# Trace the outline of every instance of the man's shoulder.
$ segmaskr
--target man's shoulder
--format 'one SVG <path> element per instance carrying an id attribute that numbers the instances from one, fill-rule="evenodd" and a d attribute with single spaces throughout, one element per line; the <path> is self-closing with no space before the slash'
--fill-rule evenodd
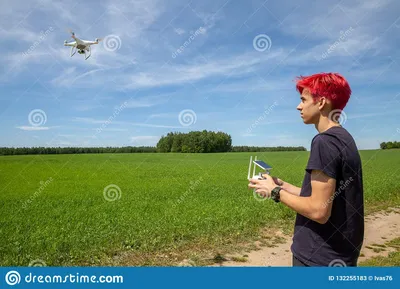
<path id="1" fill-rule="evenodd" d="M 314 136 L 312 140 L 312 144 L 331 144 L 339 148 L 346 145 L 354 143 L 354 140 L 351 134 L 344 128 L 340 126 L 336 127 L 332 127 L 329 129 Z"/>
<path id="2" fill-rule="evenodd" d="M 341 126 L 334 126 L 336 127 L 332 127 L 325 131 L 319 134 L 325 137 L 342 138 L 352 138 L 352 136 L 348 130 Z"/>
<path id="3" fill-rule="evenodd" d="M 330 133 L 322 132 L 323 133 L 318 133 L 318 134 L 314 136 L 311 142 L 311 148 L 319 148 L 319 149 L 323 148 L 328 147 L 335 144 L 340 143 L 341 138 L 340 135 Z"/>

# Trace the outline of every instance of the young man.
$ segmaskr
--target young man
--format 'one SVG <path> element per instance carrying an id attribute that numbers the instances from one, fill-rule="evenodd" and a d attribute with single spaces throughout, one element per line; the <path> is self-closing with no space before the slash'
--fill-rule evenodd
<path id="1" fill-rule="evenodd" d="M 291 249 L 293 256 L 293 266 L 357 266 L 357 262 L 363 242 L 364 229 L 363 183 L 361 161 L 355 141 L 348 131 L 333 119 L 344 109 L 350 97 L 351 90 L 345 78 L 336 73 L 323 73 L 298 78 L 296 87 L 300 94 L 301 101 L 297 108 L 305 124 L 313 124 L 319 133 L 312 139 L 310 155 L 301 188 L 265 174 L 263 180 L 250 180 L 249 188 L 256 189 L 256 193 L 282 203 L 297 212 Z"/>

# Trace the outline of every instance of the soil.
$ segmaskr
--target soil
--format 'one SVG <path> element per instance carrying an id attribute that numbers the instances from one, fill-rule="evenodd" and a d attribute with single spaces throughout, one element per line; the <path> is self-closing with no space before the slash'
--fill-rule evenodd
<path id="1" fill-rule="evenodd" d="M 365 219 L 365 228 L 364 241 L 360 256 L 358 263 L 370 258 L 378 256 L 386 256 L 395 249 L 390 247 L 386 247 L 384 243 L 400 236 L 400 208 L 393 208 L 375 214 L 366 216 Z M 279 230 L 271 240 L 280 240 L 271 245 L 263 246 L 258 243 L 252 244 L 258 248 L 250 252 L 225 256 L 226 261 L 212 266 L 231 267 L 238 266 L 242 267 L 249 266 L 292 266 L 292 255 L 290 248 L 292 241 L 291 236 L 285 235 Z"/>

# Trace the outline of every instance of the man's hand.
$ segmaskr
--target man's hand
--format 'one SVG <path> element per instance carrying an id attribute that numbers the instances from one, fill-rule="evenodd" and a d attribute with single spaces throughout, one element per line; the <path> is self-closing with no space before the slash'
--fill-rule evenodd
<path id="1" fill-rule="evenodd" d="M 284 184 L 284 181 L 276 177 L 272 177 L 272 178 L 274 181 L 276 185 L 281 186 Z"/>
<path id="2" fill-rule="evenodd" d="M 271 196 L 271 192 L 277 185 L 272 177 L 267 174 L 263 174 L 264 179 L 260 180 L 256 179 L 251 179 L 249 180 L 250 182 L 248 186 L 249 189 L 255 189 L 256 193 L 264 198 L 270 198 Z"/>

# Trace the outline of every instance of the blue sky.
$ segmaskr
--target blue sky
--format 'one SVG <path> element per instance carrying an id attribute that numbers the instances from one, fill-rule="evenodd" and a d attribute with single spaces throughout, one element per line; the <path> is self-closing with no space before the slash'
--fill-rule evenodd
<path id="1" fill-rule="evenodd" d="M 349 80 L 353 93 L 341 120 L 343 125 L 354 137 L 360 149 L 377 149 L 381 141 L 400 140 L 400 91 L 399 82 L 400 62 L 398 44 L 400 40 L 400 4 L 397 0 L 313 1 L 269 0 L 265 1 L 206 0 L 202 1 L 162 1 L 152 0 L 130 1 L 17 1 L 0 4 L 1 74 L 0 118 L 1 122 L 0 146 L 126 146 L 155 145 L 160 137 L 171 131 L 211 130 L 229 132 L 235 145 L 276 146 L 304 146 L 309 150 L 312 137 L 317 133 L 314 126 L 304 124 L 296 110 L 299 100 L 294 81 L 296 76 L 324 72 L 339 72 Z M 93 49 L 91 58 L 85 61 L 83 55 L 76 54 L 70 58 L 70 48 L 63 45 L 64 40 L 72 41 L 67 29 L 72 29 L 78 37 L 88 40 L 103 38 Z"/>

